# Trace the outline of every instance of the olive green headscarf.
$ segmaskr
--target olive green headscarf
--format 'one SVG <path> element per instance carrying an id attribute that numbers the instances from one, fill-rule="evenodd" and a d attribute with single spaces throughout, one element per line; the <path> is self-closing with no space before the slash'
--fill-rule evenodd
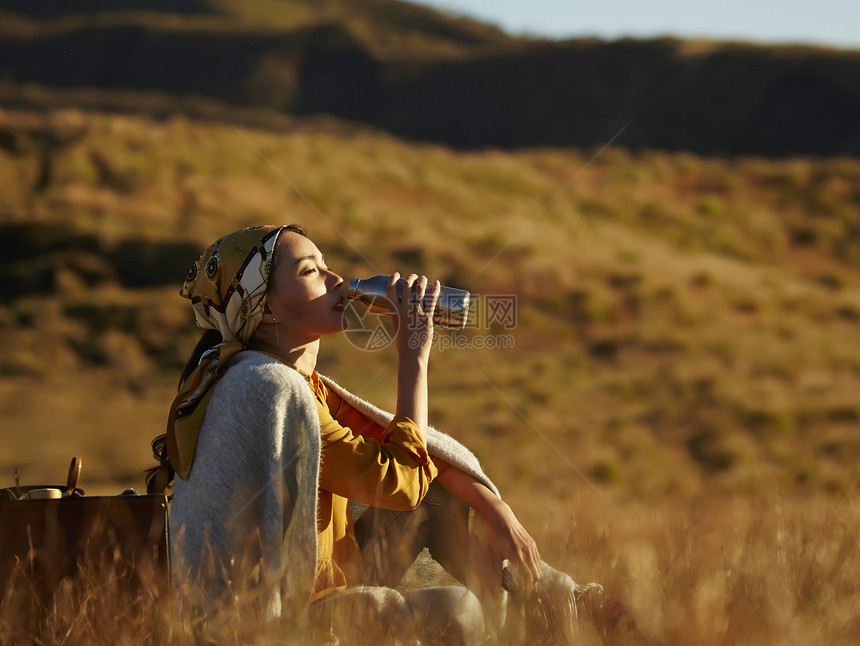
<path id="1" fill-rule="evenodd" d="M 167 450 L 171 466 L 180 477 L 186 479 L 191 471 L 197 439 L 214 386 L 225 371 L 230 359 L 245 347 L 262 320 L 275 243 L 283 226 L 266 225 L 244 229 L 230 234 L 218 240 L 201 255 L 189 271 L 180 294 L 191 300 L 198 326 L 205 329 L 219 330 L 224 342 L 203 353 L 198 367 L 183 381 L 171 408 L 167 431 Z"/>

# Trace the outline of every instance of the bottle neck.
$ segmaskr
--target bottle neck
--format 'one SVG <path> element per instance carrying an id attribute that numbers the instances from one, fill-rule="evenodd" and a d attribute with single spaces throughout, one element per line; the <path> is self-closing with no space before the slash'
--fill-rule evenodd
<path id="1" fill-rule="evenodd" d="M 360 292 L 359 288 L 362 281 L 358 278 L 354 277 L 350 279 L 348 289 L 346 295 L 346 299 L 353 300 L 359 296 Z"/>

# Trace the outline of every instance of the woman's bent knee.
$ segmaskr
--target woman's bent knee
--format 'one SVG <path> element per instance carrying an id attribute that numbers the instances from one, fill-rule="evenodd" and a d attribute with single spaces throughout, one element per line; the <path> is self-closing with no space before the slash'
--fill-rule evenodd
<path id="1" fill-rule="evenodd" d="M 481 605 L 477 597 L 467 589 L 459 586 L 441 586 L 408 591 L 403 594 L 411 610 L 422 645 L 470 646 L 482 643 L 485 633 L 484 619 Z"/>
<path id="2" fill-rule="evenodd" d="M 330 633 L 337 637 L 340 646 L 363 646 L 370 644 L 382 646 L 392 644 L 409 644 L 415 641 L 415 626 L 410 607 L 402 595 L 394 589 L 382 587 L 363 587 L 343 591 L 315 602 L 311 607 L 311 618 L 320 634 Z"/>

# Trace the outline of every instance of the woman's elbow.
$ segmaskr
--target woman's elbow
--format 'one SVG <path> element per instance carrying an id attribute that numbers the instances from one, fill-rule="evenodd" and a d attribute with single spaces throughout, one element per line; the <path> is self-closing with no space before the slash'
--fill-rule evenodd
<path id="1" fill-rule="evenodd" d="M 431 481 L 424 473 L 422 473 L 416 487 L 414 487 L 410 493 L 409 500 L 409 509 L 412 510 L 419 506 L 428 492 Z"/>
<path id="2" fill-rule="evenodd" d="M 423 473 L 419 478 L 409 486 L 400 488 L 393 496 L 390 501 L 392 510 L 399 511 L 410 511 L 416 509 L 422 502 L 429 489 L 430 481 Z"/>

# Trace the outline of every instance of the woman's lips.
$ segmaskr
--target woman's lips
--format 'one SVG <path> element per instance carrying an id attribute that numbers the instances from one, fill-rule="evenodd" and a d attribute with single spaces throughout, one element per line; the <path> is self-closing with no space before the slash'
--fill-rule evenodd
<path id="1" fill-rule="evenodd" d="M 345 305 L 343 296 L 338 301 L 334 306 L 333 309 L 336 311 L 340 312 L 344 311 L 344 305 Z"/>

